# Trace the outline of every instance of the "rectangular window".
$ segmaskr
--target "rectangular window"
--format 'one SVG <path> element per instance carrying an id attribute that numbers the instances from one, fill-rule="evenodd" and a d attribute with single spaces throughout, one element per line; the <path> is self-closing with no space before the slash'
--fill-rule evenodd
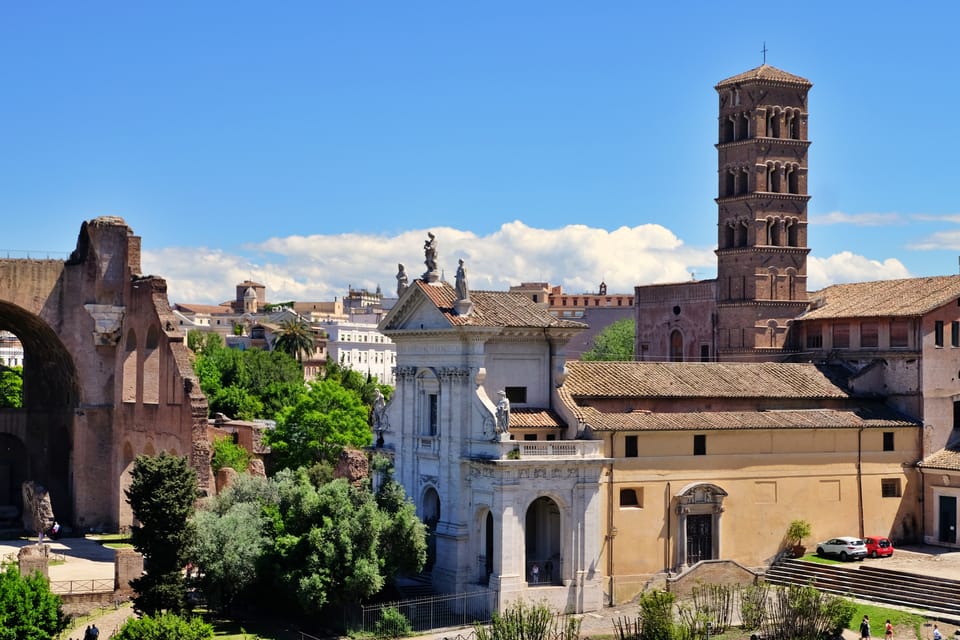
<path id="1" fill-rule="evenodd" d="M 879 324 L 876 322 L 863 322 L 860 326 L 860 342 L 861 348 L 879 348 Z"/>
<path id="2" fill-rule="evenodd" d="M 883 451 L 894 451 L 894 432 L 883 432 Z"/>
<path id="3" fill-rule="evenodd" d="M 935 322 L 934 330 L 935 344 L 936 347 L 944 347 L 944 322 L 939 320 Z"/>
<path id="4" fill-rule="evenodd" d="M 710 349 L 709 344 L 702 344 L 700 347 L 700 362 L 710 362 Z"/>
<path id="5" fill-rule="evenodd" d="M 890 325 L 890 348 L 905 348 L 909 346 L 908 339 L 908 321 L 893 321 Z"/>
<path id="6" fill-rule="evenodd" d="M 625 438 L 625 457 L 638 457 L 638 435 L 626 435 Z"/>
<path id="7" fill-rule="evenodd" d="M 438 394 L 429 394 L 428 399 L 429 420 L 428 429 L 428 435 L 432 436 L 436 436 L 438 432 L 438 419 L 439 415 L 438 398 Z"/>
<path id="8" fill-rule="evenodd" d="M 524 434 L 523 438 L 525 442 L 526 441 L 536 441 L 538 438 L 536 434 Z"/>
<path id="9" fill-rule="evenodd" d="M 951 324 L 951 347 L 960 347 L 960 321 L 952 321 Z"/>
<path id="10" fill-rule="evenodd" d="M 694 434 L 693 450 L 694 448 L 693 455 L 706 455 L 706 435 L 702 434 Z"/>
<path id="11" fill-rule="evenodd" d="M 839 323 L 833 325 L 832 330 L 833 348 L 849 348 L 850 344 L 850 328 L 848 323 Z"/>
<path id="12" fill-rule="evenodd" d="M 901 497 L 901 482 L 900 478 L 889 478 L 885 479 L 881 479 L 881 494 L 883 498 L 897 498 Z"/>
<path id="13" fill-rule="evenodd" d="M 620 490 L 620 508 L 643 508 L 643 493 L 642 489 L 636 488 L 624 488 Z"/>
<path id="14" fill-rule="evenodd" d="M 821 327 L 817 326 L 815 327 L 808 327 L 806 337 L 806 347 L 810 349 L 818 349 L 822 348 L 822 340 Z"/>
<path id="15" fill-rule="evenodd" d="M 508 386 L 504 389 L 507 399 L 512 403 L 523 404 L 527 402 L 527 387 L 514 387 Z"/>
<path id="16" fill-rule="evenodd" d="M 555 441 L 556 439 L 556 434 L 552 434 L 552 433 L 546 435 L 546 440 L 549 441 Z"/>

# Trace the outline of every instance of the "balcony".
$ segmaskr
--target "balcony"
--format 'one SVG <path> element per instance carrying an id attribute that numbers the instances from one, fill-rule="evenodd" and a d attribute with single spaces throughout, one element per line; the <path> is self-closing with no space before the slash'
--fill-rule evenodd
<path id="1" fill-rule="evenodd" d="M 518 441 L 508 440 L 493 442 L 473 442 L 471 449 L 472 456 L 498 460 L 561 460 L 600 459 L 604 458 L 601 440 Z"/>

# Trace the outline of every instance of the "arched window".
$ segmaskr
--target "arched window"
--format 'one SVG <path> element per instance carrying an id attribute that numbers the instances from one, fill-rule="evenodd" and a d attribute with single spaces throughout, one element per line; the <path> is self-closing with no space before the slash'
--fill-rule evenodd
<path id="1" fill-rule="evenodd" d="M 136 335 L 133 329 L 130 329 L 127 335 L 124 352 L 123 369 L 122 398 L 123 402 L 136 402 L 137 396 L 137 342 Z"/>
<path id="2" fill-rule="evenodd" d="M 159 404 L 160 376 L 160 366 L 159 331 L 156 326 L 150 326 L 147 332 L 143 363 L 143 402 L 147 404 Z"/>

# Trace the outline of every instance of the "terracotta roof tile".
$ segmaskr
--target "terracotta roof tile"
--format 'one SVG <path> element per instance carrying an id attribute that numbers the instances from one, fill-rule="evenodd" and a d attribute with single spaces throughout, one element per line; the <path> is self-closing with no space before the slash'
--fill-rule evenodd
<path id="1" fill-rule="evenodd" d="M 835 285 L 810 294 L 811 309 L 801 316 L 802 320 L 812 319 L 897 316 L 919 316 L 936 308 L 960 298 L 960 276 L 938 276 L 933 277 L 878 281 Z"/>
<path id="2" fill-rule="evenodd" d="M 212 305 L 185 303 L 178 303 L 174 305 L 174 310 L 187 314 L 235 314 L 235 312 L 228 304 Z"/>
<path id="3" fill-rule="evenodd" d="M 727 86 L 749 82 L 762 82 L 797 85 L 812 87 L 812 83 L 808 80 L 802 77 L 794 75 L 767 64 L 765 64 L 721 81 L 714 87 L 718 90 Z"/>
<path id="4" fill-rule="evenodd" d="M 594 362 L 570 361 L 566 364 L 568 375 L 561 389 L 561 393 L 570 397 L 637 398 L 808 398 L 847 398 L 851 395 L 842 386 L 845 374 L 842 369 L 811 364 L 755 363 L 704 363 Z"/>
<path id="5" fill-rule="evenodd" d="M 531 408 L 512 408 L 510 414 L 510 427 L 527 428 L 562 428 L 566 426 L 561 419 L 549 409 Z"/>
<path id="6" fill-rule="evenodd" d="M 584 329 L 588 326 L 579 322 L 559 319 L 552 315 L 545 306 L 535 303 L 524 294 L 499 291 L 470 291 L 470 298 L 473 303 L 473 311 L 468 315 L 457 315 L 454 309 L 456 298 L 455 289 L 446 282 L 428 283 L 417 279 L 411 286 L 418 286 L 453 326 L 533 327 L 550 327 L 580 329 Z"/>
<path id="7" fill-rule="evenodd" d="M 651 412 L 605 413 L 593 407 L 580 407 L 580 417 L 595 431 L 644 431 L 786 429 L 887 428 L 919 426 L 918 422 L 913 421 L 888 407 L 878 407 L 843 410 L 823 409 L 795 410 L 694 412 L 670 413 Z"/>
<path id="8" fill-rule="evenodd" d="M 922 461 L 923 468 L 955 471 L 960 471 L 960 452 L 951 447 L 943 449 L 932 454 Z"/>

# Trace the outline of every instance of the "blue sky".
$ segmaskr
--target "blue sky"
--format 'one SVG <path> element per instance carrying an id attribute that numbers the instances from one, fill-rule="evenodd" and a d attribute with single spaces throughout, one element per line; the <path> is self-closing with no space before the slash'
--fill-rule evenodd
<path id="1" fill-rule="evenodd" d="M 399 261 L 415 276 L 421 272 L 425 231 L 438 234 L 441 265 L 451 280 L 459 257 L 466 259 L 471 287 L 501 289 L 522 281 L 547 280 L 572 292 L 592 291 L 604 279 L 612 291 L 631 291 L 634 285 L 715 276 L 717 81 L 760 65 L 765 41 L 768 63 L 813 81 L 810 102 L 810 289 L 845 281 L 957 273 L 960 235 L 956 33 L 960 6 L 952 3 L 816 2 L 759 6 L 756 2 L 588 3 L 558 2 L 83 2 L 6 3 L 0 6 L 0 54 L 4 98 L 0 102 L 0 256 L 72 251 L 82 221 L 103 215 L 122 216 L 143 240 L 143 271 L 167 277 L 171 302 L 217 302 L 232 297 L 234 284 L 249 277 L 267 284 L 269 299 L 332 299 L 351 286 L 393 290 Z"/>

